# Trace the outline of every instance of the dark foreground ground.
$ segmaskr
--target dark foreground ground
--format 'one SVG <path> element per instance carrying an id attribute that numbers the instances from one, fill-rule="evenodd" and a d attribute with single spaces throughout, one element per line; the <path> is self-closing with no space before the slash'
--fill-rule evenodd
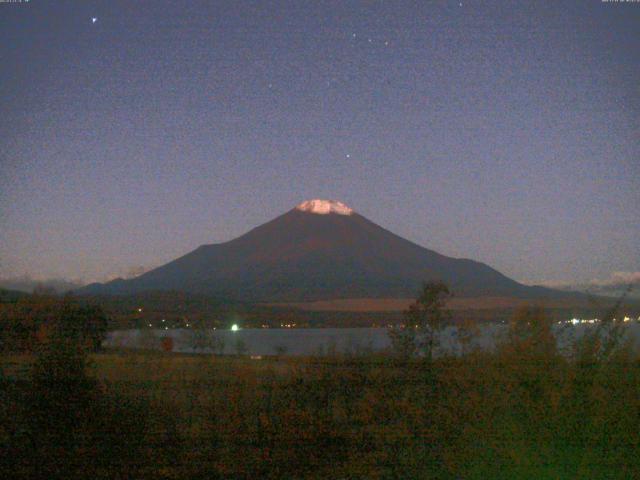
<path id="1" fill-rule="evenodd" d="M 460 359 L 404 360 L 390 357 L 292 358 L 250 358 L 116 352 L 91 355 L 85 367 L 83 358 L 58 352 L 35 360 L 32 355 L 1 356 L 0 397 L 0 478 L 157 478 L 180 479 L 231 478 L 513 479 L 640 478 L 640 361 L 622 348 L 613 353 L 594 350 L 572 359 L 558 355 L 544 338 L 535 335 L 505 346 L 495 353 L 471 353 Z"/>

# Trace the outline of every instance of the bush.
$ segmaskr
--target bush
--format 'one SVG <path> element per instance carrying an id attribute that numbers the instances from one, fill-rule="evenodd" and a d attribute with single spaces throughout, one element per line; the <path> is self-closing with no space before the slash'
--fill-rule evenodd
<path id="1" fill-rule="evenodd" d="M 43 344 L 49 343 L 51 336 L 63 336 L 89 350 L 98 351 L 106 334 L 108 319 L 100 307 L 81 303 L 71 297 L 60 298 L 46 295 L 33 295 L 22 299 L 12 304 L 0 304 L 0 345 L 4 352 L 33 352 Z"/>

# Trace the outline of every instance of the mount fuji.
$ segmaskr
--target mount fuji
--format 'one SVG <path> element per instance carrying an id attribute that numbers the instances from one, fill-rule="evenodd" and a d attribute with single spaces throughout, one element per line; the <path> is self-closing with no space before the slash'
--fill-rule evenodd
<path id="1" fill-rule="evenodd" d="M 291 210 L 235 239 L 224 243 L 203 245 L 181 257 L 132 279 L 118 279 L 102 284 L 90 284 L 78 293 L 95 294 L 130 294 L 148 291 L 180 291 L 236 300 L 262 302 L 291 302 L 354 298 L 413 298 L 423 282 L 431 280 L 444 280 L 458 297 L 511 297 L 536 299 L 572 295 L 551 289 L 520 284 L 487 265 L 473 260 L 448 257 L 404 239 L 365 218 L 341 202 L 315 199 L 303 202 Z"/>

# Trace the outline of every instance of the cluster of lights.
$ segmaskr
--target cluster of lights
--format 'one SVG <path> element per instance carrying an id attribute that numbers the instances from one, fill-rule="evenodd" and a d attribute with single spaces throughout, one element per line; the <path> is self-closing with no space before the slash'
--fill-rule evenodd
<path id="1" fill-rule="evenodd" d="M 573 325 L 584 324 L 592 324 L 599 323 L 601 320 L 597 318 L 590 319 L 586 319 L 572 318 L 573 319 L 558 322 L 558 324 L 569 323 Z M 633 319 L 625 315 L 620 321 L 627 323 L 632 321 Z M 611 321 L 616 322 L 619 321 L 615 318 Z M 640 317 L 638 317 L 637 321 L 640 322 Z"/>
<path id="2" fill-rule="evenodd" d="M 627 323 L 632 321 L 634 320 L 627 316 L 625 316 L 621 321 L 625 323 Z M 637 319 L 638 322 L 640 322 L 640 315 Z M 618 320 L 614 318 L 613 321 L 618 321 Z"/>
<path id="3" fill-rule="evenodd" d="M 186 317 L 182 317 L 185 323 L 185 327 L 190 329 L 191 325 Z M 141 307 L 139 307 L 135 310 L 139 313 L 141 313 L 143 312 L 143 308 Z M 161 323 L 165 323 L 167 319 L 163 319 L 162 318 Z M 148 326 L 152 328 L 153 324 L 149 322 Z M 165 326 L 164 330 L 168 330 L 168 328 L 169 327 Z"/>
<path id="4" fill-rule="evenodd" d="M 281 323 L 280 326 L 282 328 L 295 328 L 296 324 L 297 323 L 286 323 L 288 324 Z"/>
<path id="5" fill-rule="evenodd" d="M 573 319 L 563 322 L 558 322 L 561 323 L 571 323 L 572 325 L 583 324 L 593 324 L 598 323 L 601 321 L 600 320 L 596 318 L 592 319 L 583 319 L 573 318 Z"/>
<path id="6" fill-rule="evenodd" d="M 162 328 L 165 330 L 169 330 L 169 326 L 167 325 L 166 324 L 166 319 L 161 319 L 161 323 L 160 328 Z M 152 328 L 153 326 L 153 324 L 151 323 L 147 323 L 148 327 Z M 186 326 L 189 327 L 189 325 L 187 322 Z"/>

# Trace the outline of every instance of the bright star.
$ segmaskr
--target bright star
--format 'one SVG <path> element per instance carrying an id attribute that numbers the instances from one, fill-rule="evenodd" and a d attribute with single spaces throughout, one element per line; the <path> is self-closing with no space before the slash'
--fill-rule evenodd
<path id="1" fill-rule="evenodd" d="M 92 22 L 94 25 L 97 21 L 97 17 L 92 17 Z"/>

